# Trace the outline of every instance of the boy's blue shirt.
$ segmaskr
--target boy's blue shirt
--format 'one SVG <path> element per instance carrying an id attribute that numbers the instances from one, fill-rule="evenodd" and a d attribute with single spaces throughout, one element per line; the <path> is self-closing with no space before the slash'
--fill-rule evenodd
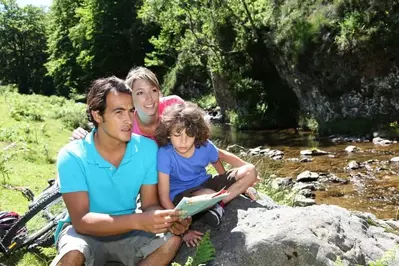
<path id="1" fill-rule="evenodd" d="M 194 153 L 190 158 L 186 158 L 177 153 L 176 151 L 170 143 L 165 146 L 159 148 L 158 153 L 158 160 L 157 167 L 158 171 L 169 175 L 170 193 L 170 198 L 173 202 L 174 197 L 180 193 L 187 190 L 198 186 L 210 178 L 211 175 L 207 174 L 206 167 L 211 163 L 216 163 L 218 159 L 218 149 L 209 139 L 205 144 L 199 147 L 196 147 Z"/>
<path id="2" fill-rule="evenodd" d="M 155 142 L 145 137 L 133 134 L 131 139 L 127 144 L 125 154 L 118 168 L 116 168 L 102 157 L 96 149 L 94 142 L 94 135 L 95 129 L 83 139 L 71 142 L 61 149 L 58 155 L 57 166 L 60 182 L 60 193 L 67 193 L 83 191 L 88 191 L 90 213 L 91 212 L 101 213 L 113 215 L 121 215 L 134 213 L 136 208 L 136 199 L 142 184 L 145 185 L 157 184 L 157 172 L 156 168 L 157 150 L 157 146 Z"/>

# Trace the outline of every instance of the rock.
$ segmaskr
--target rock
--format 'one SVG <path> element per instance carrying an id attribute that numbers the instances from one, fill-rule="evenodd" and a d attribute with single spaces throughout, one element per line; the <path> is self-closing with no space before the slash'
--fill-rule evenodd
<path id="1" fill-rule="evenodd" d="M 312 158 L 304 157 L 306 158 L 302 158 L 300 161 L 301 163 L 312 162 L 313 161 Z"/>
<path id="2" fill-rule="evenodd" d="M 358 169 L 360 168 L 360 164 L 358 162 L 354 161 L 350 161 L 347 167 L 347 168 L 352 170 L 354 169 Z"/>
<path id="3" fill-rule="evenodd" d="M 293 183 L 292 178 L 276 178 L 272 180 L 271 185 L 272 188 L 278 190 L 284 189 L 292 187 Z"/>
<path id="4" fill-rule="evenodd" d="M 318 181 L 321 182 L 328 182 L 337 183 L 346 184 L 350 181 L 348 179 L 344 179 L 339 177 L 334 174 L 330 173 L 321 173 L 320 172 Z"/>
<path id="5" fill-rule="evenodd" d="M 380 137 L 375 137 L 375 139 L 374 137 L 372 141 L 373 143 L 373 144 L 385 146 L 392 144 L 392 141 L 385 139 L 384 139 Z"/>
<path id="6" fill-rule="evenodd" d="M 235 144 L 231 145 L 230 145 L 225 149 L 228 151 L 234 153 L 239 153 L 246 150 L 245 148 L 239 145 Z"/>
<path id="7" fill-rule="evenodd" d="M 297 182 L 293 185 L 292 189 L 294 189 L 292 190 L 298 192 L 298 191 L 306 189 L 315 190 L 315 188 L 316 188 L 314 183 L 305 183 Z"/>
<path id="8" fill-rule="evenodd" d="M 360 149 L 357 147 L 353 145 L 346 147 L 345 150 L 346 151 L 350 153 L 359 151 Z"/>
<path id="9" fill-rule="evenodd" d="M 304 150 L 300 151 L 300 154 L 303 155 L 308 156 L 312 156 L 325 155 L 329 154 L 328 152 L 317 149 L 312 149 L 310 150 Z"/>
<path id="10" fill-rule="evenodd" d="M 212 228 L 197 220 L 192 224 L 192 229 L 204 232 L 210 230 L 211 240 L 216 250 L 216 257 L 211 265 L 252 266 L 293 266 L 334 265 L 339 256 L 344 265 L 366 265 L 371 261 L 379 260 L 387 250 L 393 249 L 399 242 L 399 236 L 389 231 L 394 230 L 390 225 L 370 214 L 353 213 L 343 208 L 331 205 L 317 205 L 306 207 L 280 207 L 269 198 L 265 197 L 263 200 L 255 202 L 239 197 L 227 205 L 225 214 L 219 227 Z M 188 256 L 192 256 L 196 248 L 188 248 L 183 244 L 174 261 L 184 264 Z M 399 257 L 390 265 L 399 265 Z"/>
<path id="11" fill-rule="evenodd" d="M 394 157 L 390 159 L 390 163 L 399 163 L 399 157 Z"/>
<path id="12" fill-rule="evenodd" d="M 315 199 L 316 196 L 314 192 L 310 189 L 303 189 L 298 192 L 298 195 L 302 195 L 303 196 L 306 198 L 311 199 Z M 308 204 L 310 205 L 305 205 L 307 206 L 312 205 L 314 204 Z M 313 203 L 316 204 L 316 202 Z"/>
<path id="13" fill-rule="evenodd" d="M 316 201 L 312 198 L 307 198 L 305 195 L 299 194 L 295 196 L 294 201 L 294 205 L 299 207 L 303 207 L 315 205 L 316 203 Z"/>
<path id="14" fill-rule="evenodd" d="M 297 182 L 305 182 L 314 181 L 318 180 L 319 176 L 319 174 L 314 172 L 311 172 L 307 170 L 298 175 L 296 179 Z"/>

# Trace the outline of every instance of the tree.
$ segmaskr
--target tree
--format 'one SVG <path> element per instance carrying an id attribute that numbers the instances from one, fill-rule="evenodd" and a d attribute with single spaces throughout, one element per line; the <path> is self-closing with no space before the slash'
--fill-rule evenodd
<path id="1" fill-rule="evenodd" d="M 211 83 L 218 103 L 225 114 L 230 114 L 230 120 L 240 127 L 270 127 L 277 126 L 277 121 L 286 122 L 276 118 L 284 111 L 283 106 L 275 102 L 296 106 L 295 96 L 281 81 L 275 68 L 268 59 L 269 56 L 259 33 L 259 22 L 267 18 L 267 10 L 262 9 L 264 0 L 251 1 L 241 0 L 194 0 L 190 1 L 176 0 L 145 0 L 142 8 L 139 13 L 145 22 L 157 23 L 161 29 L 160 34 L 150 39 L 155 48 L 154 52 L 148 55 L 146 62 L 151 65 L 160 65 L 171 69 L 167 75 L 168 80 L 176 81 L 179 73 L 188 71 L 184 70 L 193 66 L 205 68 Z M 173 82 L 167 82 L 171 91 L 177 84 Z M 295 118 L 289 120 L 290 126 L 295 126 Z M 291 112 L 290 108 L 291 118 L 295 117 L 295 112 Z M 187 79 L 193 78 L 194 74 L 190 74 Z"/>
<path id="2" fill-rule="evenodd" d="M 51 79 L 46 76 L 46 70 L 43 65 L 47 59 L 46 48 L 45 22 L 46 16 L 45 12 L 40 8 L 34 7 L 29 5 L 23 8 L 19 7 L 15 0 L 0 0 L 0 80 L 5 84 L 17 84 L 18 88 L 21 93 L 51 93 Z"/>
<path id="3" fill-rule="evenodd" d="M 75 10 L 82 6 L 83 0 L 54 0 L 49 12 L 48 29 L 48 45 L 49 59 L 46 65 L 49 75 L 53 78 L 55 86 L 56 94 L 64 96 L 69 96 L 71 90 L 75 90 L 79 92 L 83 92 L 87 85 L 89 79 L 82 69 L 81 65 L 76 61 L 79 56 L 79 50 L 70 38 L 70 30 L 78 24 L 79 20 L 75 14 Z"/>

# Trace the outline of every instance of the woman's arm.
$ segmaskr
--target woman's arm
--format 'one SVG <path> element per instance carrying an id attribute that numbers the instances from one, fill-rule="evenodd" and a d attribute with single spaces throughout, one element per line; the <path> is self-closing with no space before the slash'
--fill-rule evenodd
<path id="1" fill-rule="evenodd" d="M 169 175 L 158 171 L 158 192 L 161 205 L 166 209 L 173 209 L 176 207 L 175 206 L 170 199 L 170 182 Z"/>

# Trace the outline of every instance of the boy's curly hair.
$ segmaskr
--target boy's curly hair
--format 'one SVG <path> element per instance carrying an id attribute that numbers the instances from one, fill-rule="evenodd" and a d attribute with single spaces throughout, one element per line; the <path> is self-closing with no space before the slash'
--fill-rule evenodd
<path id="1" fill-rule="evenodd" d="M 204 117 L 205 115 L 204 111 L 195 104 L 191 102 L 186 101 L 185 103 L 175 104 L 165 108 L 156 131 L 155 138 L 159 146 L 164 146 L 171 142 L 169 138 L 173 129 L 176 128 L 176 132 L 181 132 L 184 128 L 187 134 L 191 137 L 195 137 L 195 146 L 198 147 L 205 144 L 205 143 L 210 136 L 211 130 L 209 122 L 206 121 Z"/>

